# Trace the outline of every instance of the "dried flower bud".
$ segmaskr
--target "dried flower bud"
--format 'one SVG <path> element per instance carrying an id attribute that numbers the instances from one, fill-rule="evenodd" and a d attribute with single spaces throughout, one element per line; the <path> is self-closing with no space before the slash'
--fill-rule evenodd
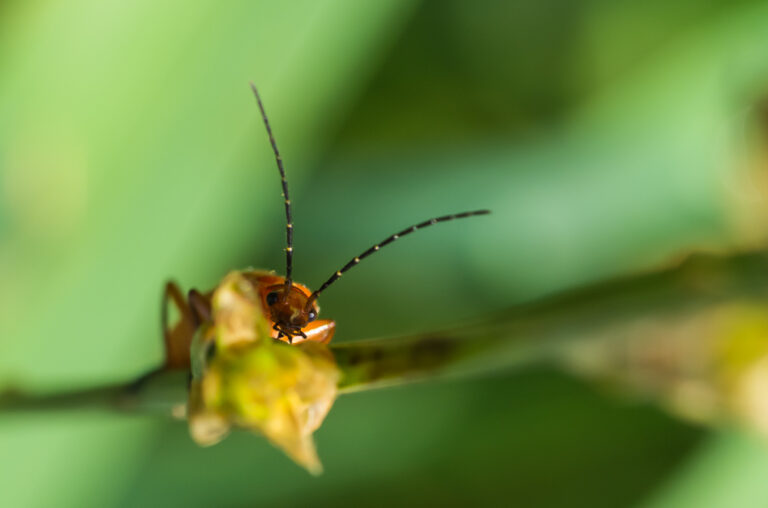
<path id="1" fill-rule="evenodd" d="M 193 376 L 189 400 L 189 419 L 191 436 L 201 445 L 211 445 L 221 440 L 233 426 L 260 432 L 299 464 L 316 474 L 322 470 L 311 435 L 322 423 L 337 395 L 339 372 L 332 355 L 325 345 L 312 342 L 291 346 L 271 339 L 267 322 L 258 299 L 238 272 L 232 272 L 212 295 L 214 325 L 201 329 L 193 345 Z"/>

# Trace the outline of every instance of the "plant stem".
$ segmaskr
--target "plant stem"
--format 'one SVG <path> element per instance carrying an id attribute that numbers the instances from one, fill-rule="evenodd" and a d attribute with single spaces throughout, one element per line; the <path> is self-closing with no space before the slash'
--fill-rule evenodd
<path id="1" fill-rule="evenodd" d="M 177 406 L 186 402 L 188 372 L 184 371 L 155 370 L 130 382 L 50 394 L 41 394 L 27 393 L 13 389 L 0 393 L 0 414 L 49 411 L 94 410 L 103 411 L 156 412 L 164 414 L 172 414 Z"/>
<path id="2" fill-rule="evenodd" d="M 362 390 L 441 375 L 453 375 L 516 367 L 544 361 L 556 361 L 573 346 L 594 337 L 621 337 L 626 327 L 641 320 L 678 320 L 728 302 L 751 302 L 768 303 L 768 250 L 726 256 L 694 255 L 672 268 L 625 278 L 572 291 L 537 302 L 514 307 L 503 312 L 487 316 L 468 325 L 440 332 L 401 337 L 360 341 L 330 346 L 342 374 L 339 386 L 342 393 Z M 188 372 L 157 370 L 133 382 L 49 395 L 24 394 L 10 391 L 0 396 L 1 413 L 81 409 L 112 409 L 169 413 L 187 401 Z"/>
<path id="3" fill-rule="evenodd" d="M 340 384 L 341 391 L 355 391 L 444 373 L 449 374 L 517 367 L 535 362 L 561 360 L 563 356 L 588 340 L 605 336 L 615 340 L 626 336 L 629 328 L 638 323 L 662 323 L 670 325 L 726 303 L 756 302 L 768 308 L 768 251 L 756 251 L 728 256 L 695 255 L 672 267 L 659 271 L 624 278 L 567 292 L 544 300 L 515 307 L 465 326 L 443 332 L 406 337 L 355 342 L 331 347 L 344 376 Z"/>

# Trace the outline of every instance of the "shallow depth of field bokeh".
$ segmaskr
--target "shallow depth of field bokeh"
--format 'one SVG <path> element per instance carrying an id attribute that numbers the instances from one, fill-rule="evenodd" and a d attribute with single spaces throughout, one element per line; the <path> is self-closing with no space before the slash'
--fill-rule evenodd
<path id="1" fill-rule="evenodd" d="M 304 0 L 285 2 L 11 0 L 0 3 L 0 385 L 57 390 L 130 379 L 160 362 L 159 305 L 163 282 L 172 277 L 184 287 L 210 288 L 230 269 L 250 266 L 283 270 L 283 214 L 277 171 L 248 83 L 258 84 L 287 168 L 295 210 L 295 278 L 314 288 L 352 256 L 400 228 L 435 215 L 487 207 L 493 215 L 436 227 L 403 240 L 363 263 L 321 297 L 322 316 L 337 320 L 337 342 L 436 329 L 552 293 L 661 264 L 687 249 L 752 246 L 765 240 L 763 125 L 768 97 L 768 7 L 765 1 L 413 1 Z M 652 403 L 549 369 L 532 369 L 365 392 L 340 398 L 315 438 L 327 472 L 314 479 L 258 436 L 238 432 L 211 449 L 197 448 L 184 425 L 148 416 L 78 412 L 0 417 L 0 506 L 345 506 L 410 504 L 614 507 L 760 506 L 768 496 L 768 445 L 739 429 L 712 431 L 681 422 Z"/>

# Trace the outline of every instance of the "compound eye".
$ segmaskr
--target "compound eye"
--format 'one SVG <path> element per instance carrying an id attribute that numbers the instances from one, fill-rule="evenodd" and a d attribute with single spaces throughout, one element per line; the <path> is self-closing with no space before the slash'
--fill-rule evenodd
<path id="1" fill-rule="evenodd" d="M 316 311 L 312 310 L 310 310 L 307 315 L 308 319 L 308 322 L 312 322 L 313 321 L 317 318 L 317 314 Z"/>
<path id="2" fill-rule="evenodd" d="M 274 305 L 278 300 L 278 292 L 274 291 L 269 293 L 268 293 L 266 297 L 266 303 L 270 306 Z"/>

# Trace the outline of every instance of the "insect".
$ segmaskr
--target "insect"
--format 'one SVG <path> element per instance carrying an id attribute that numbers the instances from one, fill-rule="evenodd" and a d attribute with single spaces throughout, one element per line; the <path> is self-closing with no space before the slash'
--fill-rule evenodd
<path id="1" fill-rule="evenodd" d="M 415 224 L 390 236 L 359 254 L 331 275 L 317 290 L 313 291 L 293 279 L 293 225 L 289 192 L 282 158 L 280 154 L 260 96 L 255 86 L 251 85 L 275 157 L 281 181 L 286 220 L 286 276 L 280 276 L 268 271 L 250 270 L 240 272 L 241 276 L 250 284 L 269 320 L 273 339 L 293 344 L 305 341 L 313 341 L 327 344 L 335 333 L 335 322 L 331 320 L 318 320 L 319 308 L 317 301 L 318 296 L 360 261 L 406 235 L 441 222 L 488 214 L 488 210 L 471 211 L 437 217 Z M 173 282 L 167 282 L 162 305 L 162 327 L 166 353 L 165 369 L 184 369 L 190 367 L 190 348 L 197 329 L 212 320 L 212 310 L 211 299 L 215 290 L 201 292 L 192 288 L 185 298 L 179 286 Z M 169 302 L 173 302 L 181 317 L 173 328 L 168 327 L 168 312 Z"/>

